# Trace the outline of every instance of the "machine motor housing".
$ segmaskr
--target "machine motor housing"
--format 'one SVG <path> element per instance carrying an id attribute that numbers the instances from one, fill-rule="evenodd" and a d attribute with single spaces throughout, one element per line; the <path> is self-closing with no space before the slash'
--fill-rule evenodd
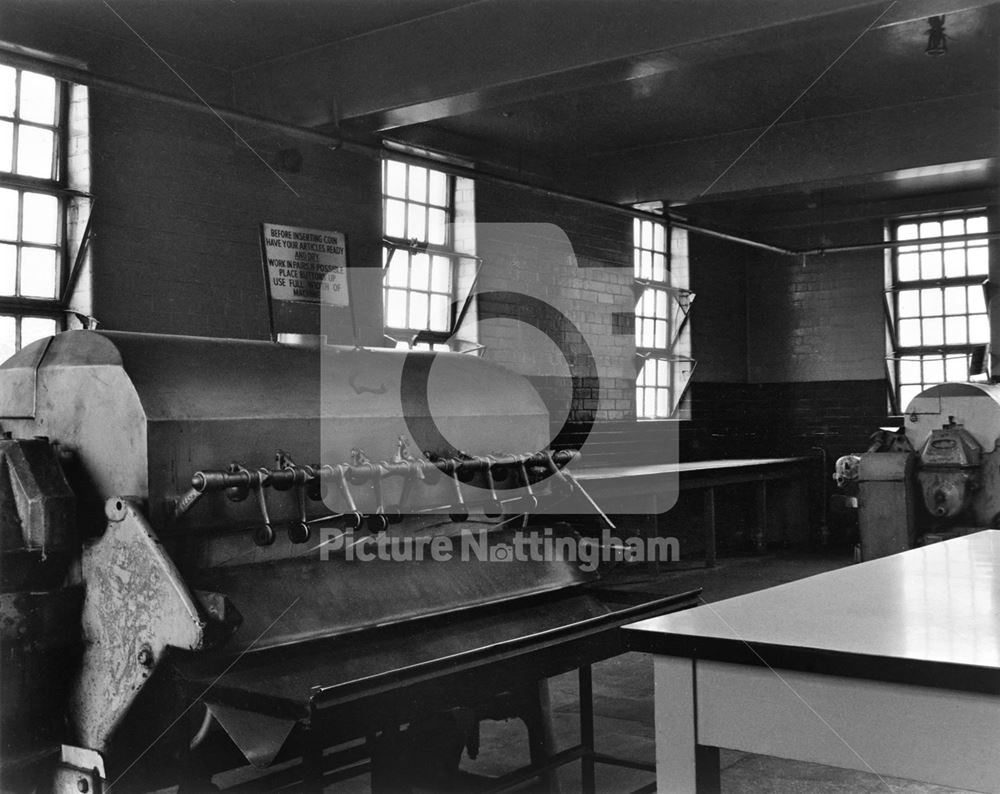
<path id="1" fill-rule="evenodd" d="M 969 508 L 974 493 L 979 487 L 979 475 L 982 459 L 982 448 L 965 428 L 950 417 L 950 422 L 943 427 L 932 431 L 920 452 L 918 480 L 926 510 L 936 521 L 954 521 Z"/>

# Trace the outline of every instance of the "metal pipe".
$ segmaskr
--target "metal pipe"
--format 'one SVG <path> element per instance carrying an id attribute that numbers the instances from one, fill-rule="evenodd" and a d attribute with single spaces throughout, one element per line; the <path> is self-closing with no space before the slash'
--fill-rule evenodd
<path id="1" fill-rule="evenodd" d="M 661 223 L 666 222 L 694 233 L 725 240 L 789 256 L 796 256 L 797 252 L 747 238 L 703 228 L 687 222 L 669 212 L 659 214 L 603 200 L 560 191 L 482 171 L 426 156 L 397 151 L 356 141 L 344 139 L 342 149 L 380 158 L 387 155 L 399 161 L 431 168 L 453 175 L 525 190 L 552 198 L 560 199 L 633 217 Z"/>
<path id="2" fill-rule="evenodd" d="M 56 78 L 146 100 L 161 102 L 195 112 L 214 115 L 236 123 L 245 123 L 333 149 L 342 149 L 380 158 L 388 154 L 398 160 L 436 169 L 454 175 L 525 190 L 542 195 L 655 222 L 666 222 L 693 233 L 787 256 L 809 256 L 920 244 L 912 241 L 889 241 L 799 250 L 785 248 L 739 235 L 718 231 L 693 224 L 670 212 L 659 214 L 589 197 L 564 192 L 436 159 L 432 157 L 390 150 L 385 147 L 345 139 L 340 136 L 229 108 L 219 107 L 200 101 L 158 91 L 136 84 L 95 74 L 89 71 L 25 53 L 20 48 L 0 42 L 0 53 L 9 65 L 30 70 Z M 940 242 L 1000 238 L 1000 232 L 973 235 L 937 238 Z"/>
<path id="3" fill-rule="evenodd" d="M 735 235 L 708 229 L 691 224 L 685 221 L 670 218 L 671 223 L 674 227 L 682 229 L 709 237 L 736 243 L 788 256 L 796 256 L 802 254 L 800 252 L 745 238 Z"/>
<path id="4" fill-rule="evenodd" d="M 896 240 L 823 247 L 792 252 L 803 257 L 831 253 L 839 253 L 878 249 L 897 248 L 911 246 L 927 246 L 955 242 L 967 242 L 973 240 L 987 240 L 1000 239 L 1000 232 L 986 232 L 975 234 L 957 235 L 911 240 Z"/>
<path id="5" fill-rule="evenodd" d="M 191 111 L 217 116 L 231 122 L 248 124 L 279 133 L 296 137 L 304 141 L 335 149 L 340 148 L 342 141 L 339 135 L 334 135 L 229 108 L 219 107 L 200 101 L 158 91 L 136 84 L 95 74 L 89 71 L 25 53 L 21 50 L 8 44 L 0 43 L 0 53 L 8 65 L 44 74 L 54 78 L 105 90 L 132 97 L 159 102 Z"/>

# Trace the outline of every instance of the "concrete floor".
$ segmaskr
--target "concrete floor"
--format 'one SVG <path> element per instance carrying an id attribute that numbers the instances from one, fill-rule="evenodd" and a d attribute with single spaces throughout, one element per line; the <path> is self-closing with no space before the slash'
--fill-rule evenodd
<path id="1" fill-rule="evenodd" d="M 596 745 L 600 753 L 650 763 L 654 761 L 652 660 L 648 655 L 633 653 L 603 662 L 593 668 Z M 864 794 L 882 792 L 897 794 L 956 794 L 959 790 L 898 779 L 883 779 L 871 774 L 724 750 L 721 754 L 723 794 Z M 787 552 L 760 558 L 731 558 L 721 560 L 715 570 L 695 569 L 662 574 L 656 585 L 668 592 L 701 585 L 706 601 L 715 601 L 827 571 L 851 563 L 848 549 L 822 554 L 798 554 Z M 495 775 L 511 769 L 513 759 L 527 759 L 527 741 L 522 724 L 514 722 L 482 724 L 482 750 L 476 762 L 465 761 L 462 768 L 482 774 Z M 551 680 L 550 687 L 558 749 L 577 743 L 579 716 L 575 673 Z M 651 773 L 598 765 L 597 774 L 598 791 L 607 794 L 628 793 L 654 780 Z M 558 773 L 563 794 L 580 790 L 579 764 L 571 764 Z M 539 793 L 545 789 L 536 785 L 524 790 Z"/>

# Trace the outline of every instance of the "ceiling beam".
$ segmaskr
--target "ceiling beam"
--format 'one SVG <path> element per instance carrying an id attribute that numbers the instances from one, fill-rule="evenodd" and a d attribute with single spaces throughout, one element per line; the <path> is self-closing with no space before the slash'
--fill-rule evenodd
<path id="1" fill-rule="evenodd" d="M 885 9 L 889 0 L 744 0 L 726 4 L 724 13 L 703 0 L 636 0 L 626 3 L 615 0 L 482 0 L 452 10 L 251 67 L 235 74 L 236 99 L 245 110 L 308 126 L 332 124 L 344 119 L 373 116 L 382 129 L 458 114 L 499 103 L 528 99 L 599 81 L 645 77 L 673 66 L 663 53 L 677 47 L 809 21 L 847 14 L 849 24 L 859 32 Z M 951 7 L 979 5 L 983 0 L 908 0 L 893 7 L 881 22 L 888 24 L 923 13 L 923 5 L 942 13 Z"/>
<path id="2" fill-rule="evenodd" d="M 763 130 L 752 129 L 610 153 L 564 163 L 561 183 L 571 192 L 602 197 L 622 204 L 657 200 L 685 202 L 758 192 L 802 184 L 835 183 L 846 178 L 904 170 L 902 178 L 912 169 L 964 161 L 995 158 L 1000 150 L 1000 114 L 994 90 L 867 111 L 784 123 L 775 126 L 706 193 L 713 182 Z"/>

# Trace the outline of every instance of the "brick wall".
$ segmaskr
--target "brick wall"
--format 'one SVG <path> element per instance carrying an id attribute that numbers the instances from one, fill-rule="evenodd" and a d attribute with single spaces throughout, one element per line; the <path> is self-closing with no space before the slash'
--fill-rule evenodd
<path id="1" fill-rule="evenodd" d="M 750 382 L 788 382 L 881 379 L 885 377 L 885 340 L 883 326 L 884 257 L 881 249 L 810 257 L 804 260 L 762 251 L 747 272 L 748 336 L 748 373 Z M 798 250 L 822 243 L 830 245 L 882 240 L 883 229 L 881 219 L 866 218 L 796 230 L 781 235 L 784 243 Z M 767 239 L 774 239 L 765 227 L 759 231 Z"/>
<path id="2" fill-rule="evenodd" d="M 269 330 L 259 240 L 259 224 L 269 222 L 346 232 L 351 267 L 381 265 L 380 167 L 376 159 L 285 141 L 252 141 L 253 151 L 215 118 L 94 90 L 91 94 L 92 191 L 95 196 L 92 285 L 94 314 L 105 328 L 243 338 L 265 338 Z M 363 341 L 374 343 L 381 340 L 381 299 L 377 289 L 355 294 Z M 277 147 L 295 145 L 304 154 L 301 173 L 278 172 L 274 165 Z M 348 320 L 337 324 L 344 336 L 337 341 L 351 342 Z"/>
<path id="3" fill-rule="evenodd" d="M 93 193 L 93 221 L 89 260 L 72 306 L 95 315 L 102 328 L 263 339 L 269 332 L 259 242 L 259 224 L 267 222 L 345 231 L 351 267 L 381 266 L 380 166 L 377 159 L 306 145 L 282 136 L 260 137 L 260 129 L 241 126 L 235 133 L 218 117 L 91 88 L 85 103 L 79 90 L 72 96 L 71 123 L 80 132 L 89 120 L 89 135 L 70 136 L 70 184 Z M 232 81 L 228 73 L 151 48 L 125 31 L 115 38 L 63 25 L 24 3 L 4 14 L 4 38 L 25 47 L 77 60 L 92 71 L 214 106 L 232 106 Z M 381 296 L 376 279 L 364 279 L 355 294 L 362 342 L 381 342 Z M 301 172 L 291 173 L 275 168 L 278 149 L 298 147 L 304 156 Z M 71 252 L 91 207 L 82 201 L 70 223 Z M 344 311 L 332 322 L 343 343 L 353 341 L 349 322 Z"/>
<path id="4" fill-rule="evenodd" d="M 625 215 L 484 181 L 476 184 L 477 250 L 484 261 L 478 292 L 526 293 L 557 309 L 575 325 L 581 335 L 555 333 L 566 354 L 544 333 L 523 322 L 483 318 L 484 314 L 519 310 L 518 305 L 498 306 L 485 299 L 480 301 L 479 341 L 487 347 L 487 357 L 531 378 L 552 409 L 557 425 L 568 414 L 572 422 L 594 417 L 609 421 L 634 419 L 634 334 L 629 326 L 620 322 L 621 315 L 633 313 L 636 299 L 633 287 L 631 219 Z M 571 407 L 566 399 L 571 389 L 571 365 L 577 368 L 576 401 Z M 596 371 L 587 370 L 581 337 L 592 351 Z"/>
<path id="5" fill-rule="evenodd" d="M 690 318 L 692 355 L 698 362 L 693 376 L 692 393 L 704 382 L 745 382 L 747 377 L 747 280 L 750 269 L 756 260 L 755 250 L 690 232 L 689 236 L 690 286 L 695 295 Z"/>

